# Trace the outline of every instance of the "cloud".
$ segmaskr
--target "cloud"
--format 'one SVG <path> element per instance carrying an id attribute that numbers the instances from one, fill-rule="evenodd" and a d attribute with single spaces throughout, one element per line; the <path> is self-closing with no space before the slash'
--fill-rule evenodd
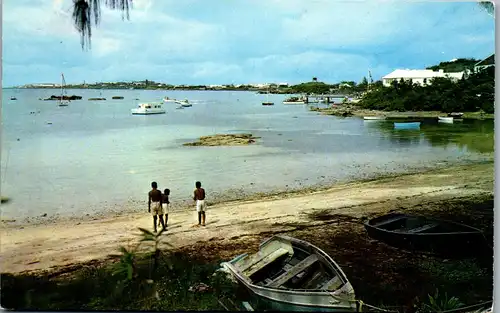
<path id="1" fill-rule="evenodd" d="M 78 34 L 72 24 L 72 0 L 14 0 L 4 2 L 3 21 L 3 57 L 4 85 L 56 81 L 61 71 L 67 73 L 67 82 L 147 79 L 176 83 L 198 84 L 237 83 L 281 81 L 296 83 L 318 76 L 322 81 L 360 80 L 370 70 L 376 79 L 397 68 L 421 68 L 454 58 L 465 57 L 483 58 L 494 51 L 494 20 L 475 3 L 456 2 L 376 1 L 286 0 L 233 0 L 229 6 L 226 2 L 215 0 L 134 0 L 129 20 L 123 20 L 121 12 L 103 8 L 100 26 L 93 30 L 91 51 L 81 51 Z"/>

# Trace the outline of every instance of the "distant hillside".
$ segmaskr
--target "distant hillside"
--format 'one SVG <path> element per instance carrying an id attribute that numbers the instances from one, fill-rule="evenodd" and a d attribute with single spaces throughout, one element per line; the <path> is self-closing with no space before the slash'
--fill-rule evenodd
<path id="1" fill-rule="evenodd" d="M 442 62 L 437 65 L 431 66 L 426 68 L 426 69 L 430 69 L 436 71 L 442 68 L 444 72 L 460 72 L 465 70 L 466 69 L 472 69 L 476 63 L 480 61 L 472 58 L 461 58 L 454 61 L 452 61 Z"/>

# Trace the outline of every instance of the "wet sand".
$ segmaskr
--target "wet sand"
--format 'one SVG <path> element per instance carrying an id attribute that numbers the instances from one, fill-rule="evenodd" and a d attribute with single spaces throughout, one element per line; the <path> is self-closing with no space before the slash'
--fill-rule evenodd
<path id="1" fill-rule="evenodd" d="M 217 242 L 221 245 L 230 247 L 222 255 L 229 258 L 238 253 L 237 249 L 231 248 L 231 244 L 246 243 L 240 247 L 250 248 L 246 236 L 261 236 L 275 232 L 284 232 L 301 228 L 321 225 L 324 221 L 307 219 L 312 213 L 325 212 L 331 215 L 339 214 L 356 219 L 383 213 L 404 207 L 420 205 L 431 199 L 445 201 L 449 199 L 464 198 L 493 194 L 494 174 L 494 162 L 454 167 L 416 174 L 410 174 L 376 180 L 349 183 L 318 191 L 307 190 L 302 192 L 286 193 L 254 200 L 244 200 L 221 203 L 210 206 L 207 211 L 207 227 L 192 227 L 198 222 L 194 206 L 192 211 L 173 211 L 169 217 L 169 227 L 164 240 L 169 242 L 176 249 L 185 249 L 208 242 Z M 4 224 L 0 232 L 1 240 L 2 272 L 14 273 L 53 270 L 71 267 L 83 262 L 106 259 L 109 254 L 115 253 L 118 246 L 132 244 L 137 241 L 138 227 L 152 229 L 152 217 L 146 212 L 88 221 L 63 220 L 48 224 L 28 225 L 23 226 Z"/>

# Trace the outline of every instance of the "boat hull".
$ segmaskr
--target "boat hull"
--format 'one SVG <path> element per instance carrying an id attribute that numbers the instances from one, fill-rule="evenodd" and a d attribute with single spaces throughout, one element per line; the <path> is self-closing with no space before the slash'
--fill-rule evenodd
<path id="1" fill-rule="evenodd" d="M 408 122 L 406 123 L 394 123 L 394 128 L 399 129 L 416 129 L 420 128 L 421 122 Z"/>
<path id="2" fill-rule="evenodd" d="M 362 118 L 365 120 L 384 120 L 387 118 L 380 116 L 366 116 Z"/>
<path id="3" fill-rule="evenodd" d="M 408 250 L 423 251 L 441 255 L 452 256 L 459 256 L 476 255 L 486 249 L 484 236 L 480 230 L 469 226 L 449 221 L 430 218 L 393 213 L 370 220 L 364 224 L 365 229 L 370 237 L 383 242 L 392 246 Z M 417 229 L 422 229 L 422 231 L 414 232 Z M 438 225 L 434 227 L 427 227 L 432 225 Z"/>
<path id="4" fill-rule="evenodd" d="M 454 119 L 454 117 L 438 117 L 438 121 L 444 123 L 453 123 Z"/>
<path id="5" fill-rule="evenodd" d="M 134 115 L 147 115 L 160 114 L 164 114 L 167 112 L 164 110 L 157 110 L 139 109 L 131 109 L 131 113 Z"/>
<path id="6" fill-rule="evenodd" d="M 332 269 L 343 283 L 337 290 L 325 290 L 291 289 L 256 285 L 238 269 L 236 263 L 244 267 L 244 261 L 252 258 L 245 254 L 238 256 L 232 260 L 221 264 L 223 271 L 227 273 L 250 293 L 251 303 L 259 310 L 311 311 L 334 312 L 357 312 L 357 307 L 352 286 L 343 272 L 337 264 L 324 252 L 318 248 L 306 242 L 294 238 L 283 236 L 275 236 L 262 243 L 259 251 L 256 255 L 263 251 L 263 247 L 269 243 L 271 245 L 276 242 L 276 238 L 278 238 L 291 241 L 294 247 L 298 247 L 304 251 L 308 251 L 326 261 L 325 265 Z"/>

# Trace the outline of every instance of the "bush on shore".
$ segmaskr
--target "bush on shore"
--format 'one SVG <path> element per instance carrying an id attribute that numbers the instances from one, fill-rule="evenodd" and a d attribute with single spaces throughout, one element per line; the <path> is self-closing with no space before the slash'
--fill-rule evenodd
<path id="1" fill-rule="evenodd" d="M 363 108 L 368 109 L 390 111 L 427 111 L 456 112 L 474 112 L 482 110 L 486 113 L 494 113 L 494 89 L 495 67 L 493 66 L 480 71 L 474 72 L 458 81 L 454 82 L 447 78 L 433 78 L 430 85 L 424 87 L 409 81 L 402 80 L 393 82 L 391 86 L 387 87 L 380 87 L 373 89 L 365 95 L 359 104 Z"/>

